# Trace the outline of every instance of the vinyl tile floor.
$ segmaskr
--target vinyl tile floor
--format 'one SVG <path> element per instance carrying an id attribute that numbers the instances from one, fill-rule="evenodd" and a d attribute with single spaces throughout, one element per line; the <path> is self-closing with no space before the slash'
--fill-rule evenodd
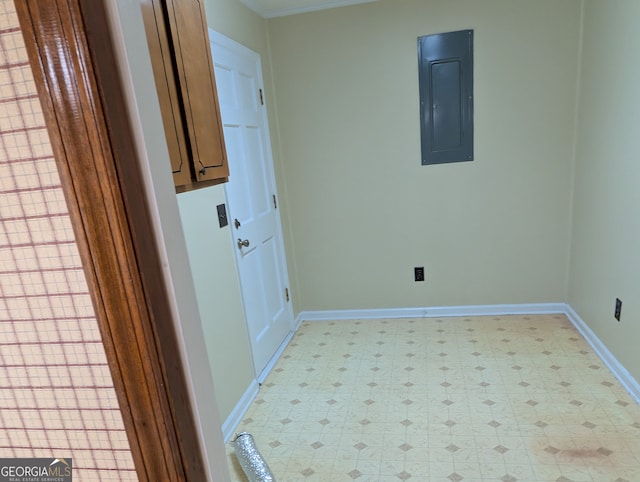
<path id="1" fill-rule="evenodd" d="M 259 392 L 236 431 L 250 433 L 277 481 L 394 481 L 609 482 L 640 481 L 640 408 L 564 315 L 514 316 L 398 319 L 304 322 L 261 387 Z M 230 442 L 226 447 L 233 481 L 247 481 Z"/>

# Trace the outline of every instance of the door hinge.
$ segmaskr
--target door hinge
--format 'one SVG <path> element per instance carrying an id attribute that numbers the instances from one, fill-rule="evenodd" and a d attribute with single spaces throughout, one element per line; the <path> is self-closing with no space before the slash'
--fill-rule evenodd
<path id="1" fill-rule="evenodd" d="M 265 105 L 264 104 L 263 90 L 259 89 L 260 101 L 261 105 Z"/>
<path id="2" fill-rule="evenodd" d="M 287 302 L 291 301 L 290 300 L 289 292 L 288 288 L 285 288 L 285 297 Z"/>
<path id="3" fill-rule="evenodd" d="M 274 209 L 277 209 L 277 201 L 275 193 L 273 196 Z"/>

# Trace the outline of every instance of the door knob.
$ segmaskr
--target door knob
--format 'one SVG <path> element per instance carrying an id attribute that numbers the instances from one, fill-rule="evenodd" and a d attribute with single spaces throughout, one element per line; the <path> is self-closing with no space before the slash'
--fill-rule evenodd
<path id="1" fill-rule="evenodd" d="M 242 247 L 249 247 L 250 243 L 248 239 L 243 240 L 239 238 L 237 240 L 237 244 L 239 249 L 242 249 Z"/>

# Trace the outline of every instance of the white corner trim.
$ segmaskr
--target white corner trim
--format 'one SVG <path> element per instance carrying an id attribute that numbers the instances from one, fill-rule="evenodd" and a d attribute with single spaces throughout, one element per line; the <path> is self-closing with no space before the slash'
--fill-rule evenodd
<path id="1" fill-rule="evenodd" d="M 579 332 L 586 340 L 598 356 L 611 371 L 625 389 L 636 402 L 640 405 L 640 384 L 615 357 L 606 346 L 588 326 L 574 310 L 571 306 L 566 305 L 566 315 Z"/>
<path id="2" fill-rule="evenodd" d="M 236 428 L 240 422 L 259 392 L 259 385 L 258 381 L 254 379 L 245 392 L 230 414 L 221 426 L 225 444 L 229 442 L 234 434 Z"/>

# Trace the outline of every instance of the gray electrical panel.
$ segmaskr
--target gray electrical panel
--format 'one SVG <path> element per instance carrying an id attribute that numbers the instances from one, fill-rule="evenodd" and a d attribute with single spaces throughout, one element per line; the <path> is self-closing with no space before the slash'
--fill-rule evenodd
<path id="1" fill-rule="evenodd" d="M 473 160 L 473 29 L 418 37 L 420 113 L 422 164 L 426 165 Z"/>

